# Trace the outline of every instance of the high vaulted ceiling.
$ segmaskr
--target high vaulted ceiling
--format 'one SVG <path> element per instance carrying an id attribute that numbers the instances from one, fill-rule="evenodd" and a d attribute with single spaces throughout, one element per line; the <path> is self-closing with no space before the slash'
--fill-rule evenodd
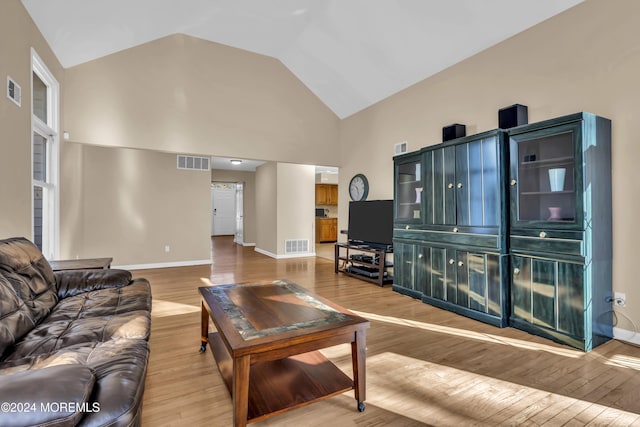
<path id="1" fill-rule="evenodd" d="M 69 67 L 172 34 L 181 33 L 277 58 L 338 116 L 344 118 L 583 1 L 581 0 L 21 0 L 64 67 Z"/>

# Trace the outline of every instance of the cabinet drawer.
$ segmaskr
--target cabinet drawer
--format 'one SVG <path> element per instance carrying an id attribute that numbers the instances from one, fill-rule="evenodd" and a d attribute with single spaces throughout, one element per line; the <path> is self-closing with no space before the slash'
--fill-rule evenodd
<path id="1" fill-rule="evenodd" d="M 549 237 L 517 236 L 512 236 L 510 239 L 511 250 L 517 252 L 548 253 L 563 254 L 575 256 L 581 256 L 584 254 L 583 247 L 583 241 L 579 240 Z"/>
<path id="2" fill-rule="evenodd" d="M 416 240 L 422 242 L 436 243 L 446 246 L 469 246 L 486 249 L 499 249 L 499 239 L 497 235 L 489 234 L 482 234 L 459 232 L 444 231 L 424 230 L 416 230 L 394 229 L 394 238 Z"/>

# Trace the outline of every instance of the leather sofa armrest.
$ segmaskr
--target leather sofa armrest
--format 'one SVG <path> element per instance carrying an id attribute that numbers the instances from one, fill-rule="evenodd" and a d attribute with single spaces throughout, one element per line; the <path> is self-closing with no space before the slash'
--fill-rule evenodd
<path id="1" fill-rule="evenodd" d="M 111 269 L 99 269 L 94 270 L 66 270 L 53 272 L 56 280 L 58 298 L 62 299 L 83 293 L 102 289 L 123 287 L 131 283 L 132 279 L 131 273 L 125 270 Z"/>
<path id="2" fill-rule="evenodd" d="M 40 369 L 18 372 L 0 376 L 0 425 L 5 426 L 75 426 L 86 413 L 100 410 L 99 403 L 89 401 L 95 381 L 95 376 L 90 368 L 80 365 L 60 365 Z"/>

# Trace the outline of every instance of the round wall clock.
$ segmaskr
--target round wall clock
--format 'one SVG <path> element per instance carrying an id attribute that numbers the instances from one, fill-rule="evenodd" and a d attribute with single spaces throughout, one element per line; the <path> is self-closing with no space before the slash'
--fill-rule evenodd
<path id="1" fill-rule="evenodd" d="M 368 181 L 365 175 L 361 174 L 356 174 L 351 180 L 349 186 L 349 193 L 351 200 L 356 201 L 361 201 L 366 200 L 367 194 L 368 196 L 369 186 Z"/>

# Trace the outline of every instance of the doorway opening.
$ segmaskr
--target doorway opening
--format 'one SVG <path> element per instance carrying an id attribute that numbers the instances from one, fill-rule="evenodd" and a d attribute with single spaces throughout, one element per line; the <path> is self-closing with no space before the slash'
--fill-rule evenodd
<path id="1" fill-rule="evenodd" d="M 244 187 L 243 183 L 212 182 L 211 187 L 211 210 L 212 214 L 211 231 L 211 236 L 234 236 L 234 243 L 243 244 L 243 207 Z"/>

